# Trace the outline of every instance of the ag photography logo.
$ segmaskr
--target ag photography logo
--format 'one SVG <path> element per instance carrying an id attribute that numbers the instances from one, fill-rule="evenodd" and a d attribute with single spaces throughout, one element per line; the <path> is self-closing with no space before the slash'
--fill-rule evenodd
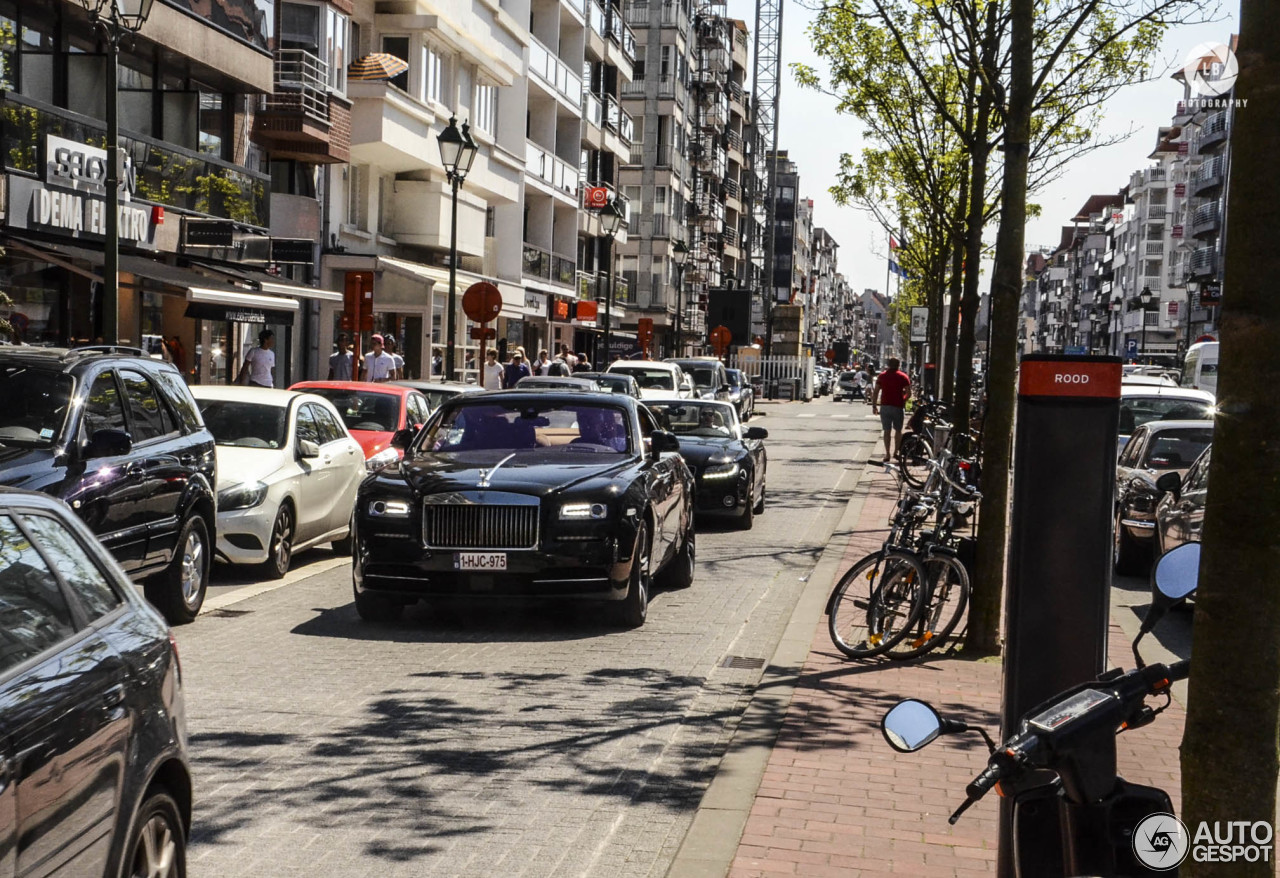
<path id="1" fill-rule="evenodd" d="M 1185 80 L 1195 94 L 1209 98 L 1220 97 L 1231 90 L 1238 76 L 1238 63 L 1235 55 L 1229 47 L 1220 43 L 1203 43 L 1193 48 L 1186 58 L 1182 69 Z"/>
<path id="2" fill-rule="evenodd" d="M 1132 838 L 1133 851 L 1138 861 L 1148 868 L 1158 871 L 1172 870 L 1181 864 L 1188 854 L 1191 839 L 1184 824 L 1172 814 L 1158 812 L 1145 817 L 1135 828 Z"/>

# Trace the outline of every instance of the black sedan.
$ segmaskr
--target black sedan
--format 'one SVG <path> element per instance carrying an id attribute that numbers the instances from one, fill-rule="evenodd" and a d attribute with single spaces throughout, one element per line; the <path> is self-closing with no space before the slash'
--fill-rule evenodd
<path id="1" fill-rule="evenodd" d="M 1159 487 L 1164 492 L 1156 507 L 1155 550 L 1158 557 L 1187 542 L 1200 542 L 1203 527 L 1205 506 L 1207 500 L 1208 482 L 1212 448 L 1206 448 L 1179 482 L 1173 475 L 1159 479 Z"/>
<path id="2" fill-rule="evenodd" d="M 448 401 L 416 437 L 402 432 L 397 441 L 408 446 L 402 461 L 375 472 L 364 482 L 357 496 L 354 586 L 357 611 L 366 620 L 391 620 L 409 603 L 432 597 L 506 598 L 515 596 L 586 599 L 613 602 L 617 621 L 629 628 L 645 622 L 652 577 L 678 588 L 691 585 L 694 567 L 693 478 L 679 454 L 679 440 L 659 428 L 651 412 L 622 394 L 515 390 L 463 396 Z"/>
<path id="3" fill-rule="evenodd" d="M 729 400 L 734 404 L 738 411 L 740 420 L 745 421 L 750 420 L 754 413 L 754 389 L 743 371 L 736 369 L 727 369 L 726 373 L 728 377 L 730 389 L 729 394 Z"/>
<path id="4" fill-rule="evenodd" d="M 1117 466 L 1113 564 L 1118 574 L 1144 575 L 1150 562 L 1155 526 L 1155 508 L 1161 492 L 1157 487 L 1157 478 L 1171 472 L 1181 476 L 1212 441 L 1213 421 L 1150 421 L 1136 429 L 1118 459 Z"/>
<path id="5" fill-rule="evenodd" d="M 762 440 L 769 435 L 764 428 L 745 428 L 738 419 L 736 409 L 731 403 L 689 400 L 678 403 L 651 404 L 650 408 L 663 426 L 679 438 L 681 456 L 695 475 L 697 487 L 696 511 L 701 515 L 733 516 L 744 530 L 752 527 L 755 515 L 763 512 L 765 503 L 767 456 Z"/>
<path id="6" fill-rule="evenodd" d="M 582 373 L 575 373 L 574 377 L 592 380 L 596 382 L 602 390 L 625 394 L 636 399 L 640 398 L 639 386 L 636 381 L 631 375 L 619 372 L 584 372 Z"/>

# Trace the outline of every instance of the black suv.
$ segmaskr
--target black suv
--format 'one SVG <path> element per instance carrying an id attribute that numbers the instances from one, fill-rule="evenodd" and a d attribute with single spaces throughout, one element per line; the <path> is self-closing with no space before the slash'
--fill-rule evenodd
<path id="1" fill-rule="evenodd" d="M 0 834 L 5 874 L 54 876 L 183 875 L 192 804 L 180 668 L 176 648 L 164 620 L 142 599 L 86 527 L 62 503 L 44 495 L 0 488 L 0 758 L 4 765 L 0 791 Z"/>
<path id="2" fill-rule="evenodd" d="M 215 536 L 215 440 L 203 423 L 194 400 L 175 367 L 126 348 L 49 349 L 20 346 L 0 348 L 0 485 L 36 490 L 58 497 L 75 510 L 130 576 L 144 584 L 146 595 L 173 625 L 194 620 L 204 600 Z"/>

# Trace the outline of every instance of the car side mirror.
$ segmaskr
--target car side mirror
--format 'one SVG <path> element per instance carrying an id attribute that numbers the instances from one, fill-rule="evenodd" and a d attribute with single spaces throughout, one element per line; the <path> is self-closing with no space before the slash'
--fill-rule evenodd
<path id="1" fill-rule="evenodd" d="M 727 393 L 732 391 L 731 385 L 727 384 L 723 384 L 720 388 L 720 392 L 724 392 Z"/>
<path id="2" fill-rule="evenodd" d="M 391 438 L 390 445 L 395 448 L 402 450 L 407 450 L 412 443 L 420 428 L 417 425 L 396 431 Z"/>
<path id="3" fill-rule="evenodd" d="M 132 443 L 131 434 L 125 431 L 110 429 L 102 429 L 94 432 L 86 444 L 84 452 L 84 458 L 89 459 L 127 455 L 132 449 Z"/>
<path id="4" fill-rule="evenodd" d="M 650 434 L 652 453 L 656 456 L 664 452 L 678 452 L 680 447 L 678 438 L 673 434 L 667 431 L 657 430 Z"/>
<path id="5" fill-rule="evenodd" d="M 1180 474 L 1176 472 L 1171 472 L 1163 474 L 1155 481 L 1155 486 L 1158 491 L 1162 493 L 1169 493 L 1173 495 L 1175 501 L 1179 501 L 1181 496 L 1181 488 L 1182 478 Z"/>
<path id="6" fill-rule="evenodd" d="M 768 438 L 768 431 L 766 428 L 758 427 L 749 427 L 745 433 L 745 438 L 749 440 L 763 440 Z"/>
<path id="7" fill-rule="evenodd" d="M 299 456 L 304 459 L 314 459 L 320 457 L 320 447 L 315 441 L 302 439 L 304 440 L 299 440 L 298 449 Z"/>

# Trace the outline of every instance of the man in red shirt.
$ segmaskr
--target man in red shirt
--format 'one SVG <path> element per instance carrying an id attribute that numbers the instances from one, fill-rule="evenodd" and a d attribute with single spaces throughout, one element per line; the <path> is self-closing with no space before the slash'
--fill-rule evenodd
<path id="1" fill-rule="evenodd" d="M 887 361 L 887 369 L 877 376 L 872 399 L 873 414 L 879 414 L 882 426 L 885 451 L 884 462 L 890 461 L 894 451 L 900 447 L 901 433 L 903 428 L 905 403 L 910 396 L 910 378 L 900 370 L 900 360 L 891 357 Z M 891 432 L 893 441 L 891 448 Z"/>

